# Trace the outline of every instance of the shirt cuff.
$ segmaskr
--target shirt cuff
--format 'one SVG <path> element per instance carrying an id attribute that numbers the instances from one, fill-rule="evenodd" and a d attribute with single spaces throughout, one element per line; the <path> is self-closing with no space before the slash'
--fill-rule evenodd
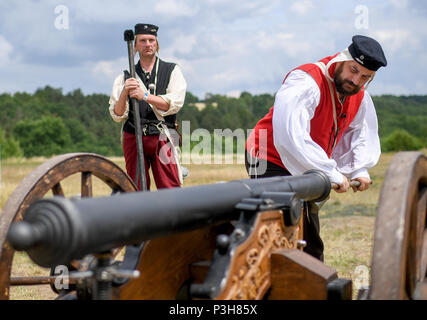
<path id="1" fill-rule="evenodd" d="M 344 178 L 342 174 L 338 171 L 337 170 L 333 170 L 331 173 L 327 174 L 329 178 L 331 183 L 335 183 L 339 185 L 340 185 L 344 182 Z"/>
<path id="2" fill-rule="evenodd" d="M 169 105 L 169 109 L 166 111 L 161 110 L 157 108 L 156 109 L 157 113 L 163 117 L 174 114 L 178 113 L 181 107 L 177 106 L 177 105 L 170 96 L 170 95 L 165 94 L 167 95 L 158 95 Z"/>
<path id="3" fill-rule="evenodd" d="M 129 108 L 129 103 L 127 99 L 126 98 L 125 106 L 126 104 L 126 108 L 124 113 L 120 116 L 116 114 L 114 110 L 115 104 L 116 103 L 111 103 L 110 106 L 109 111 L 111 116 L 113 120 L 117 122 L 121 122 L 127 119 L 128 118 Z"/>

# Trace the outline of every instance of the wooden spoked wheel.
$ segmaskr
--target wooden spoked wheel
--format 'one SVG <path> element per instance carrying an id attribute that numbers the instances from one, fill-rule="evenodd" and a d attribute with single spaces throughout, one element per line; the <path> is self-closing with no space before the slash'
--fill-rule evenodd
<path id="1" fill-rule="evenodd" d="M 24 283 L 31 283 L 35 284 L 38 280 L 41 284 L 49 284 L 49 279 L 45 279 L 26 277 L 20 277 L 19 281 L 16 279 L 11 278 L 11 272 L 14 250 L 10 247 L 6 241 L 7 233 L 11 224 L 22 219 L 22 215 L 31 203 L 38 199 L 42 198 L 51 191 L 54 196 L 66 196 L 62 183 L 66 178 L 76 174 L 81 174 L 81 189 L 79 197 L 93 197 L 93 181 L 92 177 L 95 176 L 111 189 L 111 194 L 126 192 L 133 192 L 137 190 L 134 183 L 129 177 L 121 168 L 111 161 L 99 155 L 87 153 L 73 153 L 71 154 L 66 154 L 55 157 L 44 163 L 32 171 L 21 183 L 15 190 L 6 203 L 0 216 L 0 299 L 9 299 L 9 290 L 10 286 L 17 285 Z"/>
<path id="2" fill-rule="evenodd" d="M 387 170 L 380 197 L 375 226 L 374 241 L 371 270 L 371 281 L 368 298 L 386 300 L 399 299 L 427 299 L 427 280 L 426 276 L 427 262 L 427 226 L 426 222 L 427 198 L 427 157 L 418 152 L 400 152 L 393 158 Z"/>

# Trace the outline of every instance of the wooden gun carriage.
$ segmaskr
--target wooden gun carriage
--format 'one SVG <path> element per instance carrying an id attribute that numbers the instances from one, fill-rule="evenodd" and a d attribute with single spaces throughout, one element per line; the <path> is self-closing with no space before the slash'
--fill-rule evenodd
<path id="1" fill-rule="evenodd" d="M 9 298 L 9 287 L 15 285 L 53 283 L 56 276 L 44 277 L 12 278 L 10 273 L 14 249 L 26 250 L 33 261 L 42 266 L 53 268 L 58 265 L 65 265 L 76 272 L 70 273 L 71 289 L 58 292 L 58 298 L 101 299 L 352 299 L 352 284 L 350 280 L 338 278 L 335 270 L 304 252 L 302 215 L 317 202 L 327 198 L 331 189 L 329 179 L 317 170 L 297 177 L 278 177 L 255 180 L 241 180 L 225 183 L 152 192 L 138 192 L 129 177 L 111 161 L 93 154 L 70 154 L 53 158 L 30 174 L 14 192 L 4 207 L 0 222 L 0 298 Z M 398 153 L 390 165 L 385 178 L 377 212 L 369 289 L 360 293 L 359 297 L 365 299 L 427 299 L 426 265 L 427 255 L 426 209 L 427 203 L 427 158 L 419 152 Z M 66 199 L 60 183 L 65 177 L 80 172 L 82 176 L 81 199 Z M 112 189 L 112 197 L 92 198 L 92 176 L 98 177 Z M 123 262 L 116 262 L 114 257 L 121 246 L 127 246 Z M 41 199 L 50 190 L 58 197 Z"/>

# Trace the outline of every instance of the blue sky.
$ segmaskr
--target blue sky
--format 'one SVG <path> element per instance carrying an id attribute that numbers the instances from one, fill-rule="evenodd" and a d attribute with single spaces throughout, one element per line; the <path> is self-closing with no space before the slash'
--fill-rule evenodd
<path id="1" fill-rule="evenodd" d="M 382 45 L 389 63 L 388 67 L 380 69 L 369 89 L 372 95 L 389 94 L 405 95 L 412 94 L 427 94 L 427 2 L 414 0 L 376 0 L 354 1 L 320 0 L 279 1 L 273 0 L 235 1 L 215 0 L 130 0 L 124 1 L 76 0 L 72 1 L 38 0 L 31 1 L 12 0 L 0 2 L 0 93 L 22 91 L 33 93 L 38 88 L 48 85 L 63 89 L 64 93 L 80 88 L 85 94 L 96 93 L 110 94 L 114 77 L 128 67 L 126 44 L 123 40 L 123 31 L 140 22 L 152 23 L 159 26 L 160 57 L 165 60 L 179 63 L 188 82 L 188 91 L 202 98 L 208 93 L 236 96 L 242 91 L 248 91 L 254 94 L 276 92 L 287 72 L 299 65 L 315 61 L 345 49 L 351 42 L 351 37 L 356 34 L 368 35 L 377 39 Z"/>

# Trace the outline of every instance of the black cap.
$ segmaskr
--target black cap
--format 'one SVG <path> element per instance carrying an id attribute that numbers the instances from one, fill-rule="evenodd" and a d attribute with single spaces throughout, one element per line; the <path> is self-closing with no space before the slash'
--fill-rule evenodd
<path id="1" fill-rule="evenodd" d="M 157 32 L 159 28 L 159 27 L 156 26 L 151 24 L 136 24 L 135 27 L 135 35 L 140 34 L 150 34 L 156 36 L 157 36 Z"/>
<path id="2" fill-rule="evenodd" d="M 381 67 L 387 65 L 387 61 L 381 46 L 376 40 L 366 36 L 359 35 L 355 35 L 352 39 L 352 44 L 348 47 L 349 51 L 353 58 L 357 62 L 368 69 L 373 71 L 377 71 Z"/>

